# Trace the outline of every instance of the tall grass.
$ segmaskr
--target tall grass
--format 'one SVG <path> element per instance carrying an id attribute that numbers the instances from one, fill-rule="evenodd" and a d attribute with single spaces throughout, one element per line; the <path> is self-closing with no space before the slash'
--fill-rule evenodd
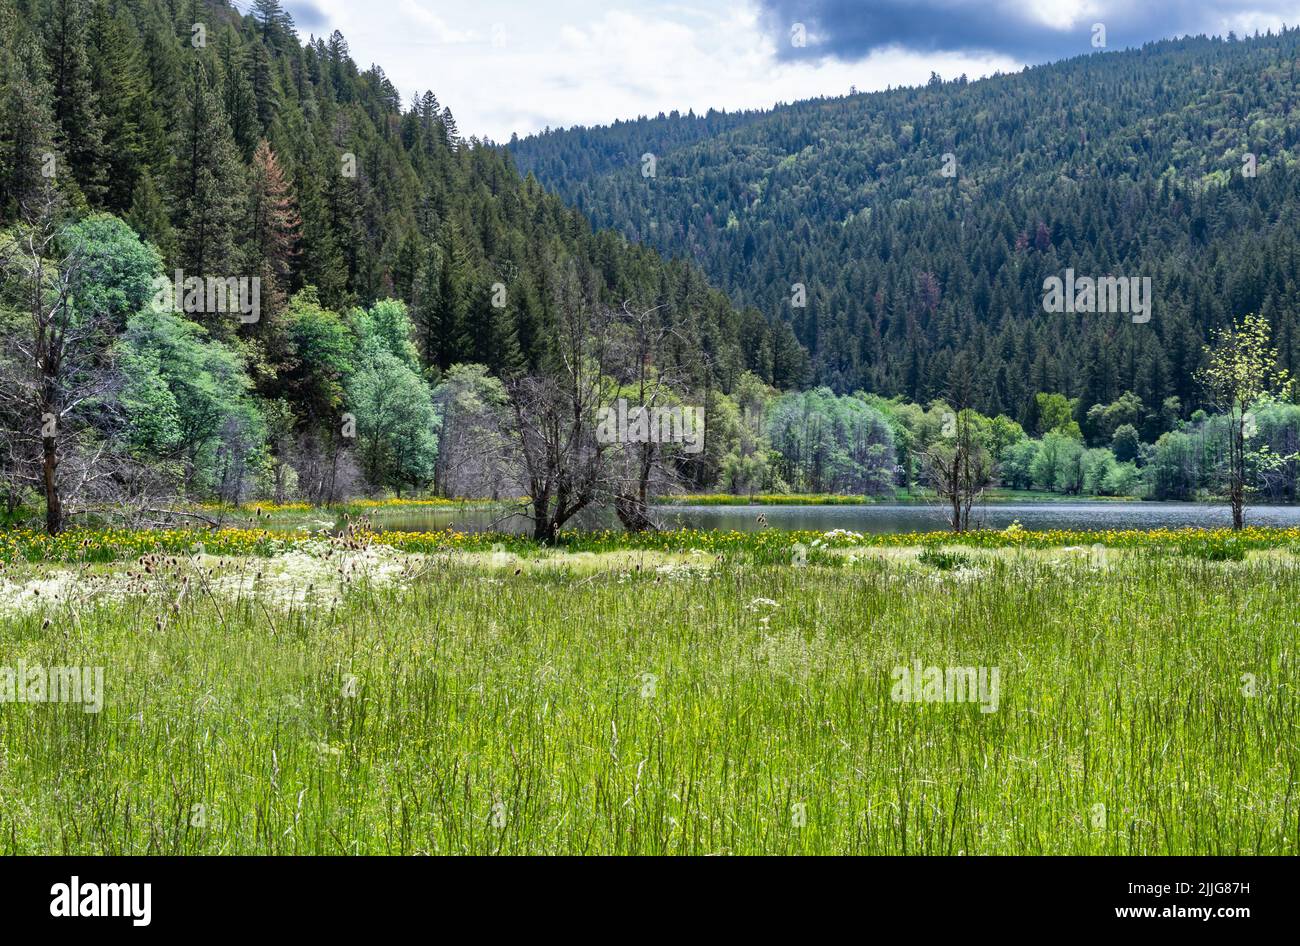
<path id="1" fill-rule="evenodd" d="M 131 568 L 137 593 L 70 611 L 59 603 L 0 618 L 0 664 L 104 665 L 107 703 L 97 716 L 74 706 L 0 704 L 0 852 L 13 853 L 204 854 L 430 853 L 1297 854 L 1297 635 L 1300 618 L 1297 561 L 1282 551 L 1226 562 L 1146 551 L 1062 553 L 973 549 L 959 568 L 940 569 L 915 561 L 915 551 L 867 553 L 836 568 L 753 564 L 726 557 L 633 553 L 545 566 L 512 560 L 500 568 L 472 555 L 418 560 L 397 583 L 361 579 L 288 607 L 250 593 L 227 598 L 204 590 L 233 569 L 254 580 L 265 559 Z M 999 666 L 1002 694 L 996 713 L 969 704 L 893 702 L 891 669 L 916 659 L 929 666 Z"/>

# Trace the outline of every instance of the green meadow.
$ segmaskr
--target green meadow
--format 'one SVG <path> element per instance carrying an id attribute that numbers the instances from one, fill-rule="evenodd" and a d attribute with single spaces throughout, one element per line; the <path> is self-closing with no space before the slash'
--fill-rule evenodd
<path id="1" fill-rule="evenodd" d="M 11 556 L 0 572 L 0 665 L 103 667 L 102 710 L 71 703 L 0 703 L 0 852 L 8 854 L 582 854 L 1297 854 L 1297 640 L 1300 635 L 1300 559 L 1281 541 L 1225 556 L 1196 546 L 870 546 L 827 549 L 798 564 L 731 548 L 600 546 L 544 551 L 424 550 L 335 539 L 269 554 L 144 556 L 109 562 L 32 561 Z M 896 667 L 997 668 L 997 704 L 898 700 Z"/>

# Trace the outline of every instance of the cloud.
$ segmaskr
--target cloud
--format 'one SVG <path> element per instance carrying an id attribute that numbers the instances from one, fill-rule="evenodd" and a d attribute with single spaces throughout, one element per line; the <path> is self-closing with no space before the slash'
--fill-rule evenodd
<path id="1" fill-rule="evenodd" d="M 1119 49 L 1161 38 L 1196 33 L 1222 34 L 1280 27 L 1289 13 L 1292 23 L 1300 18 L 1300 4 L 1291 0 L 1026 0 L 759 0 L 764 29 L 775 40 L 778 57 L 786 61 L 826 59 L 858 60 L 878 50 L 896 48 L 929 53 L 952 52 L 1002 54 L 1026 62 L 1043 62 L 1093 51 L 1093 23 L 1105 24 L 1106 48 Z M 792 40 L 794 24 L 803 24 L 806 40 L 802 47 Z"/>
<path id="2" fill-rule="evenodd" d="M 288 0 L 284 4 L 284 8 L 292 17 L 300 35 L 314 34 L 318 35 L 326 32 L 329 19 L 325 12 L 310 0 Z"/>
<path id="3" fill-rule="evenodd" d="M 553 4 L 530 4 L 515 0 L 482 0 L 459 11 L 441 7 L 435 15 L 422 0 L 373 0 L 365 7 L 352 0 L 309 0 L 326 14 L 317 36 L 340 28 L 360 66 L 378 62 L 405 98 L 429 88 L 454 112 L 461 132 L 507 141 L 513 131 L 523 135 L 549 127 L 598 124 L 673 111 L 772 107 L 774 103 L 895 85 L 924 83 L 933 68 L 947 77 L 965 73 L 973 77 L 1018 68 L 1022 63 L 1005 56 L 883 50 L 850 62 L 835 59 L 782 61 L 762 22 L 757 0 L 729 0 L 691 6 L 676 0 L 558 0 Z"/>

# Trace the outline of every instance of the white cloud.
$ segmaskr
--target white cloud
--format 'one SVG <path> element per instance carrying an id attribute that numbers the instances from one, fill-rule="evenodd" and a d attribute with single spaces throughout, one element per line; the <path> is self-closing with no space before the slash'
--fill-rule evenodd
<path id="1" fill-rule="evenodd" d="M 546 127 L 604 123 L 662 111 L 755 108 L 812 97 L 925 82 L 932 69 L 949 78 L 964 72 L 974 77 L 1021 65 L 1009 57 L 913 53 L 898 49 L 880 50 L 861 62 L 777 63 L 773 38 L 763 33 L 753 0 L 730 0 L 706 11 L 676 3 L 624 3 L 613 7 L 598 0 L 566 0 L 545 4 L 485 0 L 458 8 L 416 0 L 316 0 L 328 25 L 343 32 L 360 67 L 378 62 L 406 99 L 429 87 L 453 110 L 462 133 L 507 140 L 512 132 L 526 134 Z"/>
<path id="2" fill-rule="evenodd" d="M 1094 0 L 1036 0 L 1027 10 L 1031 17 L 1046 25 L 1063 30 L 1082 24 L 1090 24 L 1104 13 L 1102 5 Z"/>
<path id="3" fill-rule="evenodd" d="M 475 37 L 472 32 L 455 28 L 448 24 L 445 19 L 435 13 L 425 5 L 415 0 L 399 0 L 398 5 L 399 15 L 421 30 L 425 30 L 440 43 L 462 43 L 471 42 Z"/>

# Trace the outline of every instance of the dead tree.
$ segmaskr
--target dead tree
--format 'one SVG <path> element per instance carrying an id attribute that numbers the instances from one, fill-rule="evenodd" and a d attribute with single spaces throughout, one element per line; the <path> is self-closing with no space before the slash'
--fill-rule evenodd
<path id="1" fill-rule="evenodd" d="M 6 333 L 4 358 L 13 364 L 0 382 L 0 407 L 14 428 L 9 433 L 16 466 L 44 498 L 46 529 L 52 535 L 62 530 L 66 519 L 65 498 L 79 495 L 94 481 L 112 477 L 103 461 L 104 447 L 77 443 L 87 431 L 77 417 L 93 402 L 103 401 L 113 381 L 106 365 L 112 334 L 106 314 L 78 308 L 73 297 L 86 260 L 81 246 L 61 247 L 64 220 L 61 199 L 49 184 L 24 208 L 23 221 L 0 239 L 0 272 L 5 297 L 19 314 Z M 72 469 L 65 467 L 79 445 L 91 452 Z"/>
<path id="2" fill-rule="evenodd" d="M 506 384 L 511 406 L 506 436 L 521 472 L 519 478 L 530 493 L 521 514 L 532 522 L 534 539 L 553 544 L 562 526 L 587 507 L 604 503 L 610 494 L 608 457 L 612 447 L 596 438 L 596 418 L 616 400 L 617 385 L 607 372 L 611 337 L 609 312 L 586 301 L 572 269 L 562 275 L 557 293 L 557 315 L 547 364 L 542 371 L 515 377 Z"/>
<path id="3" fill-rule="evenodd" d="M 615 370 L 623 384 L 621 390 L 630 395 L 650 435 L 621 442 L 612 460 L 614 485 L 613 506 L 620 521 L 630 533 L 658 529 L 651 512 L 654 494 L 662 491 L 677 480 L 669 460 L 676 451 L 674 444 L 659 436 L 657 417 L 660 409 L 676 407 L 684 388 L 684 380 L 664 362 L 668 342 L 681 339 L 681 335 L 671 323 L 664 322 L 658 315 L 663 306 L 636 311 L 625 300 L 619 320 L 622 337 Z"/>
<path id="4" fill-rule="evenodd" d="M 966 355 L 962 352 L 955 361 L 949 379 L 947 395 L 952 409 L 945 414 L 940 438 L 922 452 L 922 472 L 945 507 L 945 515 L 953 532 L 966 532 L 971 526 L 972 511 L 994 479 L 995 466 L 977 427 L 977 415 L 972 406 L 974 382 L 974 373 Z"/>

